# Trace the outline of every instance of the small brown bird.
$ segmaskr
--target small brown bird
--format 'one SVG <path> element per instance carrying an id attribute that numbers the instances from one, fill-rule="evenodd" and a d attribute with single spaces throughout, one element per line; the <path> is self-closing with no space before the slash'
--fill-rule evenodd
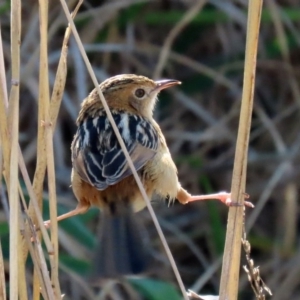
<path id="1" fill-rule="evenodd" d="M 140 273 L 145 267 L 146 254 L 138 224 L 131 214 L 144 208 L 145 204 L 134 178 L 95 88 L 83 102 L 77 121 L 78 128 L 71 146 L 73 167 L 72 174 L 72 188 L 79 203 L 76 209 L 57 218 L 61 220 L 87 211 L 93 205 L 100 208 L 102 213 L 102 226 L 100 236 L 100 253 L 97 254 L 98 260 L 97 264 L 99 277 L 109 277 L 124 274 Z M 182 188 L 177 176 L 177 170 L 168 148 L 163 134 L 159 126 L 153 118 L 153 112 L 158 94 L 162 90 L 180 84 L 179 81 L 169 79 L 154 81 L 146 77 L 129 74 L 125 74 L 109 78 L 100 84 L 100 88 L 105 98 L 136 169 L 141 179 L 148 197 L 151 199 L 154 194 L 172 200 L 178 199 L 181 203 L 185 204 L 192 201 L 210 199 L 218 199 L 228 205 L 232 204 L 229 193 L 221 193 L 202 196 L 193 196 Z"/>

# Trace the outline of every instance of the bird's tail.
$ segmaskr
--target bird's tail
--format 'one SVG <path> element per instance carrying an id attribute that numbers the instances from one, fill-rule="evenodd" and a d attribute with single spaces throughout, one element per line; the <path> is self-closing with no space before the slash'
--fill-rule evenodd
<path id="1" fill-rule="evenodd" d="M 101 219 L 99 237 L 99 245 L 96 250 L 95 267 L 95 278 L 112 278 L 124 275 L 138 274 L 144 272 L 147 268 L 150 256 L 145 243 L 145 236 L 141 226 L 138 221 L 137 216 L 132 211 L 131 206 L 127 205 L 116 214 L 108 210 L 103 210 L 101 213 Z"/>

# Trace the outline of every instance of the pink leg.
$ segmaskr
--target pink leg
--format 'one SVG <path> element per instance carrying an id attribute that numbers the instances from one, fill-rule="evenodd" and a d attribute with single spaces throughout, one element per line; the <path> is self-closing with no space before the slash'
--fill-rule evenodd
<path id="1" fill-rule="evenodd" d="M 228 206 L 236 206 L 237 204 L 237 203 L 232 201 L 231 197 L 231 193 L 221 192 L 219 193 L 214 194 L 202 195 L 191 196 L 187 199 L 187 203 L 200 200 L 208 200 L 215 199 L 219 200 Z M 245 206 L 247 206 L 253 208 L 254 206 L 251 202 L 245 201 L 244 202 Z"/>
<path id="2" fill-rule="evenodd" d="M 202 195 L 197 195 L 193 196 L 188 193 L 188 192 L 181 188 L 181 189 L 178 193 L 177 198 L 180 202 L 184 204 L 195 201 L 204 200 L 210 200 L 214 199 L 219 200 L 228 206 L 236 206 L 237 204 L 238 203 L 232 201 L 231 197 L 231 193 L 223 192 L 218 193 L 214 194 Z M 244 200 L 244 205 L 253 208 L 254 206 L 251 202 L 245 201 Z M 245 198 L 249 198 L 249 195 L 245 194 Z"/>
<path id="3" fill-rule="evenodd" d="M 57 221 L 60 221 L 76 215 L 85 213 L 88 209 L 89 209 L 90 205 L 85 203 L 83 204 L 78 204 L 78 206 L 73 210 L 67 213 L 61 215 L 57 217 Z M 51 224 L 51 222 L 52 221 L 48 220 L 44 222 L 44 226 L 47 228 L 49 228 Z"/>

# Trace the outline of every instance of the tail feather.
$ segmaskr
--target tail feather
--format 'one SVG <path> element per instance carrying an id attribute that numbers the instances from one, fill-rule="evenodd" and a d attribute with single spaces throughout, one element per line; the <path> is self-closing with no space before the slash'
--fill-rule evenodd
<path id="1" fill-rule="evenodd" d="M 99 237 L 99 245 L 96 251 L 95 268 L 95 275 L 99 278 L 110 278 L 122 275 L 138 274 L 143 272 L 147 269 L 149 258 L 149 252 L 147 251 L 141 226 L 138 222 L 136 215 L 128 208 L 120 214 L 114 215 L 107 211 L 103 211 L 101 215 L 102 219 Z"/>

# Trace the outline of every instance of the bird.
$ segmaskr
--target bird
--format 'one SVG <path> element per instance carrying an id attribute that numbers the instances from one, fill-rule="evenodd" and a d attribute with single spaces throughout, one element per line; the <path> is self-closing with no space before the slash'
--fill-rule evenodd
<path id="1" fill-rule="evenodd" d="M 99 237 L 99 248 L 97 256 L 97 276 L 102 277 L 113 277 L 121 275 L 136 274 L 142 273 L 147 267 L 147 250 L 143 241 L 143 233 L 133 214 L 143 209 L 146 205 L 113 129 L 96 89 L 95 89 L 83 100 L 77 120 L 77 130 L 71 146 L 73 171 L 71 175 L 72 189 L 79 203 L 75 209 L 58 217 L 59 221 L 75 215 L 84 213 L 92 206 L 100 207 L 102 219 Z M 178 80 L 171 79 L 153 80 L 143 76 L 132 74 L 122 74 L 107 79 L 99 85 L 128 152 L 142 182 L 147 195 L 151 199 L 156 195 L 163 199 L 176 200 L 183 204 L 198 200 L 217 199 L 228 205 L 234 205 L 230 193 L 223 192 L 214 194 L 193 196 L 182 187 L 178 178 L 177 169 L 172 157 L 161 129 L 153 117 L 154 109 L 158 99 L 158 94 L 163 90 L 181 84 Z M 245 205 L 252 206 L 250 202 L 245 201 Z M 50 227 L 50 220 L 44 223 Z"/>

